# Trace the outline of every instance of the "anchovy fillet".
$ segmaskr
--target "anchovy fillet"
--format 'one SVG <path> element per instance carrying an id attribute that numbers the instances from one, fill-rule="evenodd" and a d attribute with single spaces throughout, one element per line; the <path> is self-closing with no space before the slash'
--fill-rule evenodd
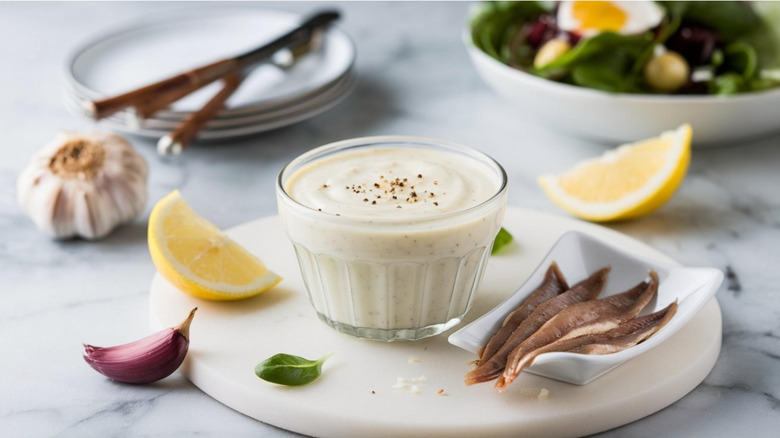
<path id="1" fill-rule="evenodd" d="M 516 328 L 496 353 L 479 366 L 466 374 L 465 383 L 470 385 L 495 379 L 501 375 L 504 369 L 511 352 L 525 341 L 557 314 L 568 307 L 595 299 L 604 287 L 610 268 L 608 267 L 600 270 L 574 286 L 569 290 L 542 303 Z"/>
<path id="2" fill-rule="evenodd" d="M 480 352 L 480 358 L 476 365 L 480 365 L 492 357 L 501 347 L 520 324 L 540 305 L 548 300 L 561 294 L 569 289 L 569 287 L 557 264 L 553 261 L 546 273 L 542 284 L 515 310 L 506 317 L 501 327 L 491 338 Z"/>
<path id="3" fill-rule="evenodd" d="M 519 365 L 524 356 L 536 349 L 560 340 L 568 339 L 586 335 L 606 332 L 635 317 L 656 294 L 658 287 L 658 275 L 652 270 L 649 279 L 622 293 L 594 301 L 588 301 L 568 306 L 546 322 L 541 328 L 511 351 L 503 373 L 494 386 L 501 391 L 516 378 L 520 372 Z"/>
<path id="4" fill-rule="evenodd" d="M 642 342 L 654 334 L 661 328 L 675 315 L 677 308 L 677 301 L 654 313 L 632 319 L 615 328 L 602 333 L 591 334 L 568 339 L 564 339 L 556 341 L 532 351 L 523 356 L 516 366 L 518 372 L 530 365 L 539 355 L 550 352 L 567 352 L 598 355 L 609 354 L 625 350 Z"/>

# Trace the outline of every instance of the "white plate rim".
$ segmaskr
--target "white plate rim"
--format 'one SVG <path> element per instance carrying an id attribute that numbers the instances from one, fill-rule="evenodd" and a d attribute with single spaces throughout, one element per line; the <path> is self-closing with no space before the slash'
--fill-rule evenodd
<path id="1" fill-rule="evenodd" d="M 347 82 L 342 91 L 334 98 L 317 107 L 313 107 L 294 115 L 257 124 L 253 124 L 242 127 L 217 130 L 213 129 L 203 129 L 195 140 L 218 140 L 257 134 L 291 125 L 318 115 L 337 105 L 349 96 L 356 86 L 357 80 L 355 75 L 351 81 Z M 130 135 L 151 138 L 159 138 L 169 133 L 171 130 L 134 129 L 111 118 L 102 119 L 99 123 L 111 129 Z M 65 108 L 74 115 L 81 115 L 78 108 L 74 108 L 74 104 L 65 97 Z"/>
<path id="2" fill-rule="evenodd" d="M 344 76 L 340 77 L 333 86 L 320 92 L 312 98 L 298 100 L 271 110 L 257 112 L 241 116 L 223 117 L 216 116 L 212 121 L 207 123 L 203 131 L 212 131 L 233 128 L 238 128 L 278 119 L 285 116 L 298 114 L 313 108 L 317 108 L 340 96 L 355 78 L 353 72 L 349 72 Z M 141 121 L 140 129 L 159 130 L 173 130 L 181 124 L 185 118 L 175 119 L 168 119 L 154 116 Z M 123 110 L 107 118 L 130 129 L 135 129 L 134 125 L 129 120 L 134 116 L 130 110 Z M 65 97 L 73 106 L 74 112 L 84 101 L 74 95 L 66 93 Z"/>
<path id="3" fill-rule="evenodd" d="M 85 52 L 106 39 L 121 37 L 129 33 L 166 25 L 167 19 L 174 14 L 179 17 L 190 15 L 192 19 L 202 19 L 205 12 L 217 10 L 223 13 L 230 11 L 242 11 L 250 10 L 254 12 L 265 11 L 276 14 L 300 18 L 305 15 L 277 9 L 251 7 L 243 5 L 219 6 L 210 5 L 184 9 L 173 9 L 164 13 L 137 18 L 121 24 L 114 29 L 95 35 L 79 44 L 66 57 L 63 67 L 63 76 L 66 82 L 75 90 L 79 90 L 90 98 L 99 98 L 104 95 L 80 83 L 73 72 L 73 67 L 78 59 Z M 279 102 L 285 102 L 290 99 L 300 98 L 313 91 L 330 86 L 354 68 L 357 56 L 356 47 L 353 38 L 334 23 L 328 27 L 327 32 L 339 38 L 343 38 L 351 52 L 351 60 L 341 74 L 329 82 L 306 92 L 281 98 L 271 102 L 262 101 L 255 105 L 243 105 L 223 111 L 223 115 L 234 114 L 241 114 L 245 111 L 257 111 Z M 169 116 L 186 115 L 191 113 L 186 111 L 161 110 L 158 114 Z"/>

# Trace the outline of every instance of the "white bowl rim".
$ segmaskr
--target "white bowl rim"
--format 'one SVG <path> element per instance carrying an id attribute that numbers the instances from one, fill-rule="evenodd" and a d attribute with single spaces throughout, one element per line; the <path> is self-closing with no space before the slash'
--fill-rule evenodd
<path id="1" fill-rule="evenodd" d="M 780 87 L 768 90 L 725 96 L 715 95 L 661 95 L 641 93 L 620 93 L 610 92 L 554 81 L 530 74 L 521 70 L 513 68 L 497 60 L 483 51 L 474 44 L 469 23 L 463 33 L 463 40 L 464 44 L 471 55 L 481 57 L 498 68 L 502 69 L 503 73 L 510 75 L 514 74 L 517 79 L 529 82 L 533 85 L 550 89 L 556 88 L 560 91 L 578 94 L 582 97 L 589 97 L 622 100 L 645 100 L 654 103 L 692 103 L 713 104 L 726 101 L 745 101 L 771 97 L 780 97 Z"/>

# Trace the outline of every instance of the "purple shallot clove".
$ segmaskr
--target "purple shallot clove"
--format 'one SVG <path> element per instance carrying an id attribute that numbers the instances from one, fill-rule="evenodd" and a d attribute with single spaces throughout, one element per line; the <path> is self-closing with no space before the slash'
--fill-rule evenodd
<path id="1" fill-rule="evenodd" d="M 140 384 L 158 381 L 172 374 L 181 364 L 186 356 L 189 345 L 189 329 L 197 308 L 192 309 L 186 320 L 176 327 L 168 328 L 142 339 L 127 344 L 110 347 L 97 347 L 85 344 L 83 356 L 86 362 L 94 369 L 105 376 L 113 380 L 128 383 Z"/>

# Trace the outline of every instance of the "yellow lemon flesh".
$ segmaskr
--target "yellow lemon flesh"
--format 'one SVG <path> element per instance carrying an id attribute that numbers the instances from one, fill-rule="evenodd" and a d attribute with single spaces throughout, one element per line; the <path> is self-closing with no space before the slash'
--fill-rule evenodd
<path id="1" fill-rule="evenodd" d="M 257 295 L 273 287 L 281 281 L 281 277 L 266 268 L 260 260 L 234 241 L 225 235 L 215 226 L 195 213 L 177 191 L 173 191 L 156 204 L 150 216 L 148 231 L 148 243 L 153 262 L 162 276 L 181 290 L 196 297 L 213 300 L 236 300 Z"/>
<path id="2" fill-rule="evenodd" d="M 692 128 L 686 123 L 675 130 L 662 133 L 659 137 L 620 146 L 597 158 L 583 161 L 568 171 L 559 175 L 545 175 L 539 178 L 539 182 L 549 197 L 563 209 L 580 218 L 592 221 L 611 221 L 635 218 L 652 212 L 669 200 L 683 180 L 690 161 Z"/>

